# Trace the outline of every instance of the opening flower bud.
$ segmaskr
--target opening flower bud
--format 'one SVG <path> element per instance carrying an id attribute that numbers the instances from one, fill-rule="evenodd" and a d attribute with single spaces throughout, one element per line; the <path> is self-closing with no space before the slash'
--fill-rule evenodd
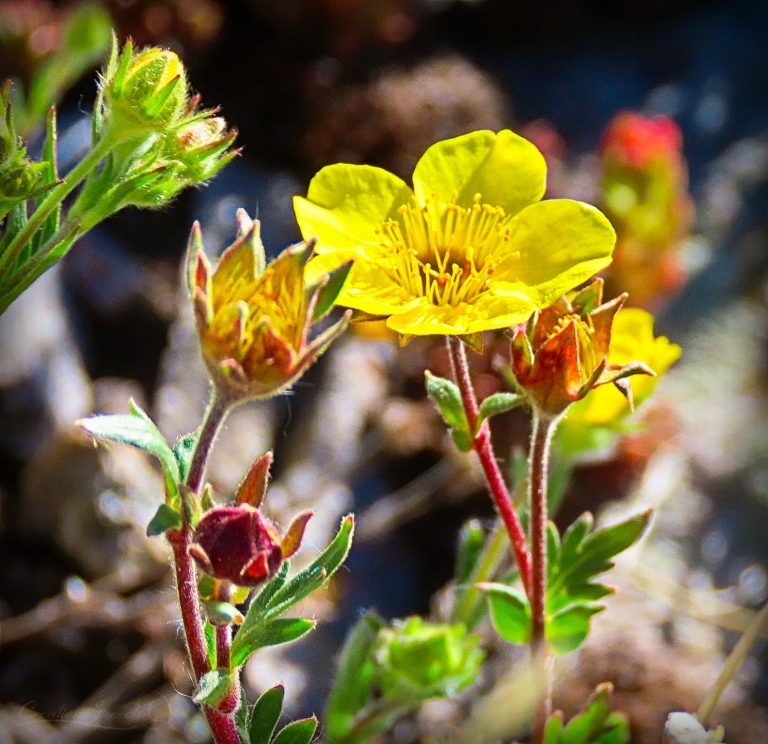
<path id="1" fill-rule="evenodd" d="M 329 299 L 326 287 L 338 294 L 343 282 L 324 280 L 311 286 L 305 281 L 304 268 L 313 248 L 313 243 L 303 243 L 286 249 L 272 263 L 266 264 L 258 220 L 251 220 L 244 210 L 238 210 L 238 239 L 223 252 L 213 271 L 203 249 L 199 226 L 194 226 L 189 243 L 188 266 L 189 293 L 194 308 L 203 357 L 213 380 L 222 395 L 232 402 L 274 396 L 292 385 L 347 326 L 347 316 L 310 341 L 313 324 L 330 308 L 335 295 Z M 348 265 L 340 270 L 346 274 Z"/>
<path id="2" fill-rule="evenodd" d="M 278 570 L 284 559 L 298 550 L 305 527 L 312 513 L 307 511 L 297 517 L 287 531 L 285 537 L 281 536 L 275 525 L 257 509 L 249 504 L 239 504 L 214 507 L 204 514 L 195 531 L 190 553 L 204 572 L 217 579 L 229 581 L 238 586 L 250 587 L 255 586 L 272 577 Z"/>
<path id="3" fill-rule="evenodd" d="M 612 382 L 631 400 L 631 388 L 625 382 L 625 378 L 634 374 L 656 374 L 642 362 L 615 364 L 608 362 L 613 319 L 627 298 L 622 295 L 602 305 L 602 279 L 596 279 L 586 289 L 563 296 L 554 304 L 532 317 L 527 327 L 516 329 L 512 342 L 512 370 L 517 382 L 539 414 L 551 418 L 559 416 L 572 403 L 582 398 L 594 387 Z"/>

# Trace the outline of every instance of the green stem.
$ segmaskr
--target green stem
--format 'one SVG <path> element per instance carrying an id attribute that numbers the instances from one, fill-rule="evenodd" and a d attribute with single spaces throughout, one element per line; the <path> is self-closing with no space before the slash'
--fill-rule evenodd
<path id="1" fill-rule="evenodd" d="M 768 626 L 768 603 L 766 603 L 753 619 L 726 660 L 724 666 L 710 691 L 701 705 L 697 713 L 698 719 L 706 726 L 716 707 L 723 692 L 745 659 L 752 645 Z"/>
<path id="2" fill-rule="evenodd" d="M 98 165 L 116 143 L 112 138 L 104 137 L 96 143 L 90 151 L 63 179 L 56 187 L 52 189 L 34 211 L 25 225 L 14 238 L 0 257 L 0 272 L 5 271 L 15 260 L 50 215 L 61 203 Z"/>
<path id="3" fill-rule="evenodd" d="M 491 532 L 487 538 L 480 554 L 466 582 L 467 586 L 452 611 L 451 622 L 456 623 L 463 623 L 467 628 L 471 627 L 477 606 L 482 600 L 482 593 L 476 585 L 490 580 L 498 569 L 506 553 L 508 543 L 507 532 L 502 519 L 497 519 Z"/>
<path id="4" fill-rule="evenodd" d="M 541 665 L 542 694 L 534 718 L 533 744 L 540 744 L 543 739 L 544 727 L 552 712 L 551 687 L 551 666 L 548 660 L 549 653 L 545 637 L 547 578 L 547 529 L 548 509 L 547 502 L 549 453 L 552 435 L 557 424 L 557 419 L 546 418 L 534 410 L 529 459 L 529 505 L 531 517 L 530 536 L 532 559 L 531 609 L 532 615 L 531 655 L 533 664 Z"/>

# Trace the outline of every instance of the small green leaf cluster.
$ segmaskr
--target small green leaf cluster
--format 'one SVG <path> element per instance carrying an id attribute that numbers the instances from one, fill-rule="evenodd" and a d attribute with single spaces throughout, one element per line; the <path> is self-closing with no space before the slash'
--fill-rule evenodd
<path id="1" fill-rule="evenodd" d="M 561 539 L 554 524 L 549 523 L 547 552 L 548 572 L 545 633 L 548 644 L 555 653 L 564 654 L 577 649 L 588 636 L 591 617 L 604 609 L 601 599 L 612 593 L 614 589 L 594 579 L 613 567 L 613 558 L 636 542 L 644 532 L 649 522 L 651 513 L 646 512 L 604 529 L 593 530 L 593 517 L 586 512 L 568 528 Z M 487 583 L 482 586 L 488 599 L 493 625 L 501 637 L 513 644 L 524 644 L 529 642 L 532 630 L 531 608 L 526 595 L 518 588 L 500 583 Z"/>
<path id="2" fill-rule="evenodd" d="M 434 375 L 427 371 L 425 377 L 427 394 L 433 402 L 442 416 L 458 449 L 464 452 L 471 450 L 474 439 L 485 421 L 491 417 L 508 411 L 519 406 L 525 398 L 517 394 L 506 392 L 495 393 L 483 400 L 479 407 L 479 414 L 474 430 L 471 430 L 465 411 L 460 390 L 454 382 Z"/>
<path id="3" fill-rule="evenodd" d="M 599 686 L 583 711 L 564 724 L 562 713 L 558 712 L 548 719 L 544 732 L 543 744 L 630 744 L 630 734 L 628 722 L 624 714 L 611 711 L 610 702 L 613 687 L 607 683 Z"/>
<path id="4" fill-rule="evenodd" d="M 367 613 L 351 630 L 341 654 L 337 673 L 326 711 L 326 725 L 329 738 L 338 744 L 357 744 L 367 741 L 388 728 L 399 718 L 429 698 L 450 697 L 468 686 L 476 679 L 484 657 L 477 638 L 468 634 L 462 625 L 431 623 L 416 616 L 388 624 L 372 613 Z"/>

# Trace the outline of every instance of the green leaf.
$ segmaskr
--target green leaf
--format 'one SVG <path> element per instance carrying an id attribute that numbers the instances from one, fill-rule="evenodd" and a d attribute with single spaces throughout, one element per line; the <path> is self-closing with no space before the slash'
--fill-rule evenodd
<path id="1" fill-rule="evenodd" d="M 561 711 L 558 711 L 548 719 L 544 731 L 542 744 L 561 744 L 561 736 L 563 728 L 563 717 Z"/>
<path id="2" fill-rule="evenodd" d="M 175 441 L 172 450 L 177 466 L 180 482 L 185 482 L 187 478 L 192 459 L 200 436 L 200 431 L 196 430 L 180 437 Z"/>
<path id="3" fill-rule="evenodd" d="M 522 645 L 529 642 L 532 630 L 531 610 L 527 599 L 524 593 L 516 588 L 496 583 L 486 583 L 478 586 L 485 592 L 488 599 L 493 626 L 499 635 L 509 643 Z"/>
<path id="4" fill-rule="evenodd" d="M 204 635 L 206 643 L 206 647 L 209 663 L 212 668 L 215 668 L 217 662 L 216 655 L 216 631 L 214 626 L 206 618 L 204 625 Z"/>
<path id="5" fill-rule="evenodd" d="M 636 542 L 647 527 L 652 512 L 646 512 L 613 526 L 592 531 L 592 515 L 584 514 L 567 529 L 560 544 L 555 528 L 550 524 L 548 535 L 549 575 L 547 594 L 547 620 L 546 633 L 548 641 L 556 653 L 566 653 L 579 647 L 588 635 L 591 616 L 602 610 L 604 606 L 596 601 L 612 593 L 610 587 L 596 580 L 598 576 L 613 567 L 613 558 Z"/>
<path id="6" fill-rule="evenodd" d="M 483 400 L 479 407 L 478 428 L 485 419 L 504 413 L 521 405 L 525 400 L 525 396 L 507 392 L 500 392 L 491 395 Z"/>
<path id="7" fill-rule="evenodd" d="M 591 616 L 605 609 L 604 605 L 594 603 L 583 602 L 570 604 L 565 608 L 554 614 L 547 617 L 545 633 L 549 645 L 556 654 L 565 654 L 575 650 L 583 643 L 589 633 Z"/>
<path id="8" fill-rule="evenodd" d="M 462 452 L 469 452 L 472 448 L 472 439 L 469 433 L 466 431 L 455 429 L 450 429 L 451 436 L 457 448 Z"/>
<path id="9" fill-rule="evenodd" d="M 354 530 L 354 516 L 350 514 L 342 519 L 341 524 L 336 536 L 321 554 L 306 568 L 277 590 L 267 603 L 268 616 L 272 617 L 282 614 L 284 611 L 324 585 L 343 563 L 347 556 L 351 546 Z"/>
<path id="10" fill-rule="evenodd" d="M 427 394 L 437 407 L 445 422 L 453 432 L 454 439 L 461 450 L 466 443 L 472 439 L 460 391 L 457 385 L 447 379 L 435 376 L 426 370 L 425 377 Z"/>
<path id="11" fill-rule="evenodd" d="M 317 289 L 316 302 L 313 313 L 313 321 L 321 320 L 332 308 L 336 300 L 342 289 L 353 264 L 353 261 L 349 261 L 329 273 L 327 282 Z"/>
<path id="12" fill-rule="evenodd" d="M 95 439 L 126 444 L 154 455 L 159 460 L 167 479 L 169 479 L 175 484 L 179 482 L 179 470 L 175 456 L 158 428 L 145 412 L 134 401 L 130 401 L 130 414 L 98 415 L 80 420 L 76 423 Z"/>
<path id="13" fill-rule="evenodd" d="M 273 734 L 281 715 L 284 698 L 284 685 L 278 684 L 261 695 L 251 711 L 249 729 L 250 744 L 270 744 Z"/>
<path id="14" fill-rule="evenodd" d="M 166 504 L 161 504 L 158 508 L 155 514 L 147 526 L 146 534 L 150 537 L 157 536 L 165 533 L 168 529 L 175 528 L 180 528 L 182 525 L 182 519 L 179 513 Z"/>
<path id="15" fill-rule="evenodd" d="M 333 685 L 329 695 L 325 715 L 325 724 L 329 738 L 343 740 L 347 735 L 353 722 L 363 708 L 371 702 L 375 670 L 372 654 L 380 631 L 384 626 L 383 622 L 375 613 L 369 612 L 358 620 L 349 633 L 341 652 Z"/>
<path id="16" fill-rule="evenodd" d="M 287 575 L 290 565 L 290 561 L 285 560 L 275 576 L 267 582 L 259 593 L 251 602 L 246 617 L 243 629 L 247 629 L 248 625 L 254 625 L 262 619 L 268 607 L 271 600 L 280 588 L 284 586 L 287 580 Z"/>
<path id="17" fill-rule="evenodd" d="M 313 715 L 311 718 L 297 720 L 288 724 L 282 729 L 273 740 L 273 744 L 309 744 L 313 737 L 317 727 L 318 721 Z"/>
<path id="18" fill-rule="evenodd" d="M 460 532 L 455 571 L 455 583 L 460 585 L 467 581 L 477 563 L 485 542 L 485 534 L 481 522 L 477 519 L 470 519 L 463 526 Z"/>
<path id="19" fill-rule="evenodd" d="M 613 567 L 613 563 L 611 559 L 628 548 L 638 540 L 647 527 L 651 516 L 651 510 L 632 517 L 618 524 L 589 533 L 577 543 L 576 540 L 584 530 L 583 526 L 579 527 L 574 535 L 570 537 L 571 544 L 563 548 L 563 555 L 570 559 L 569 563 L 562 562 L 555 572 L 550 591 L 553 595 L 559 592 L 566 592 L 571 596 L 578 597 L 581 590 L 590 584 L 593 578 Z"/>
<path id="20" fill-rule="evenodd" d="M 564 726 L 562 713 L 558 711 L 547 721 L 542 744 L 630 744 L 630 733 L 627 719 L 624 714 L 610 711 L 610 699 L 613 687 L 608 683 L 604 683 L 595 690 L 583 711 L 575 716 Z"/>
<path id="21" fill-rule="evenodd" d="M 247 696 L 244 686 L 240 685 L 240 698 L 238 707 L 235 712 L 234 717 L 235 724 L 240 740 L 240 744 L 251 744 L 251 739 L 249 733 L 249 708 Z"/>
<path id="22" fill-rule="evenodd" d="M 610 710 L 609 702 L 610 694 L 610 688 L 602 688 L 596 692 L 585 711 L 577 715 L 569 721 L 562 735 L 562 744 L 590 744 L 601 732 Z"/>
<path id="23" fill-rule="evenodd" d="M 220 669 L 215 669 L 204 674 L 199 683 L 192 700 L 198 704 L 205 704 L 211 706 L 217 705 L 225 696 L 229 687 L 231 679 L 231 675 L 229 671 Z"/>
<path id="24" fill-rule="evenodd" d="M 317 622 L 313 620 L 300 618 L 275 618 L 263 622 L 246 630 L 241 627 L 234 639 L 231 647 L 230 660 L 230 667 L 234 669 L 241 666 L 251 654 L 260 648 L 268 646 L 284 644 L 298 639 L 313 629 Z"/>

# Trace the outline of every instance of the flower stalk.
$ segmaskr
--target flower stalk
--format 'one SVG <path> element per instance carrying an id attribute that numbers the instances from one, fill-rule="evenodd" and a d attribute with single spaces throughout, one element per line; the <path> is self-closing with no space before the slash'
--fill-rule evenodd
<path id="1" fill-rule="evenodd" d="M 477 454 L 484 472 L 489 490 L 509 536 L 524 588 L 530 598 L 532 578 L 531 557 L 527 548 L 525 534 L 495 456 L 493 449 L 488 421 L 484 420 L 473 440 L 472 446 Z M 470 431 L 476 431 L 479 412 L 478 404 L 469 372 L 465 349 L 460 339 L 454 336 L 448 336 L 447 343 L 454 377 L 460 391 Z"/>
<path id="2" fill-rule="evenodd" d="M 559 418 L 549 418 L 534 409 L 529 459 L 529 501 L 531 518 L 530 533 L 532 560 L 532 578 L 530 596 L 532 623 L 532 631 L 530 644 L 532 663 L 541 665 L 542 691 L 534 718 L 534 744 L 540 744 L 543 740 L 545 723 L 552 713 L 551 686 L 551 668 L 545 634 L 546 624 L 547 564 L 548 476 L 549 454 L 552 436 Z"/>

